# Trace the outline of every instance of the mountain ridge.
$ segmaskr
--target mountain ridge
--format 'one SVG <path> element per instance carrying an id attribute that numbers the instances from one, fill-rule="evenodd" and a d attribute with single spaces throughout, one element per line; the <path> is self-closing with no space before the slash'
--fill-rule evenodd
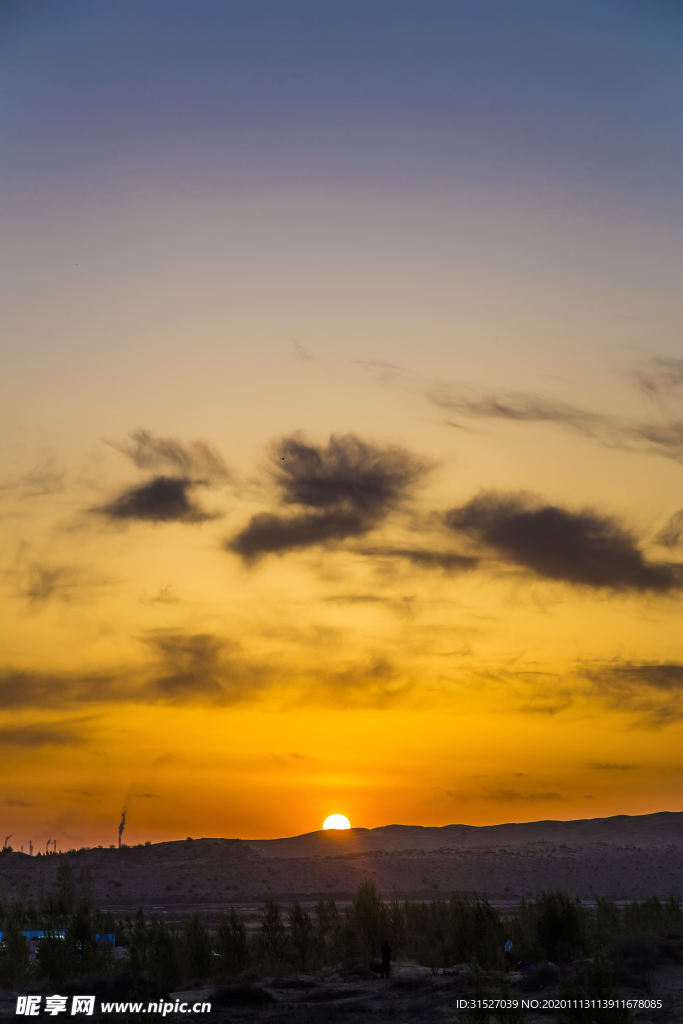
<path id="1" fill-rule="evenodd" d="M 300 857 L 358 852 L 423 850 L 431 852 L 440 849 L 472 849 L 527 845 L 531 843 L 554 845 L 636 845 L 640 846 L 683 845 L 683 812 L 662 811 L 644 815 L 619 815 L 597 818 L 573 819 L 566 821 L 551 819 L 528 822 L 515 822 L 478 826 L 455 823 L 443 826 L 404 825 L 395 823 L 370 829 L 358 827 L 345 830 L 318 830 L 298 836 L 240 841 L 262 856 L 271 857 Z"/>

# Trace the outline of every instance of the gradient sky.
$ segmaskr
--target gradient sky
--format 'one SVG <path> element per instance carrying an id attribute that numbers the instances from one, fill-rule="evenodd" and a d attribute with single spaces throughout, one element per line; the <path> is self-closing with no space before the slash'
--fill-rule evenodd
<path id="1" fill-rule="evenodd" d="M 0 739 L 2 820 L 14 846 L 56 838 L 61 847 L 113 842 L 124 804 L 129 842 L 207 835 L 270 837 L 314 830 L 330 812 L 346 813 L 353 825 L 483 823 L 681 810 L 683 694 L 683 303 L 680 283 L 683 260 L 683 13 L 674 0 L 325 0 L 97 0 L 5 0 L 0 11 L 0 195 L 2 348 L 0 370 Z"/>

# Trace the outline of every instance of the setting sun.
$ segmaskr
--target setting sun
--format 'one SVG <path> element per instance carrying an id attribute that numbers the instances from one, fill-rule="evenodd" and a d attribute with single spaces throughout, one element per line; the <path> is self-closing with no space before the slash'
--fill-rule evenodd
<path id="1" fill-rule="evenodd" d="M 332 814 L 326 818 L 323 825 L 323 829 L 327 830 L 330 829 L 350 829 L 350 823 L 348 818 L 340 814 Z"/>

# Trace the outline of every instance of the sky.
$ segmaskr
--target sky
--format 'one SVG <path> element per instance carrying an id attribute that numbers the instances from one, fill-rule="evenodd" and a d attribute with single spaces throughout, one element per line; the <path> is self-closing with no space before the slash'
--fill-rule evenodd
<path id="1" fill-rule="evenodd" d="M 675 0 L 325 0 L 69 0 L 4 0 L 0 14 L 0 756 L 3 780 L 0 820 L 15 849 L 56 838 L 60 848 L 113 843 L 124 806 L 128 843 L 206 836 L 265 838 L 314 831 L 335 811 L 361 827 L 565 819 L 682 810 L 683 654 L 680 625 L 683 596 L 683 189 L 679 172 L 683 147 L 683 13 Z"/>

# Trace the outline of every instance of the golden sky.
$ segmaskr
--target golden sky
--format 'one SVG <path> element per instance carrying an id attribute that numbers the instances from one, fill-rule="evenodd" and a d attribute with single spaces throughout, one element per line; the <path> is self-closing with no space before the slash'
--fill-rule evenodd
<path id="1" fill-rule="evenodd" d="M 683 362 L 680 275 L 683 240 L 680 187 L 671 173 L 683 81 L 674 40 L 682 27 L 634 6 L 525 4 L 519 26 L 497 0 L 484 21 L 473 4 L 368 5 L 369 21 L 356 4 L 264 6 L 260 21 L 242 5 L 135 4 L 73 0 L 68 16 L 11 7 L 4 44 L 14 104 L 0 112 L 10 150 L 4 160 L 0 476 L 0 736 L 4 822 L 14 848 L 55 838 L 61 848 L 114 841 L 123 806 L 129 843 L 204 835 L 268 837 L 312 831 L 333 811 L 361 826 L 498 822 L 682 810 Z"/>

